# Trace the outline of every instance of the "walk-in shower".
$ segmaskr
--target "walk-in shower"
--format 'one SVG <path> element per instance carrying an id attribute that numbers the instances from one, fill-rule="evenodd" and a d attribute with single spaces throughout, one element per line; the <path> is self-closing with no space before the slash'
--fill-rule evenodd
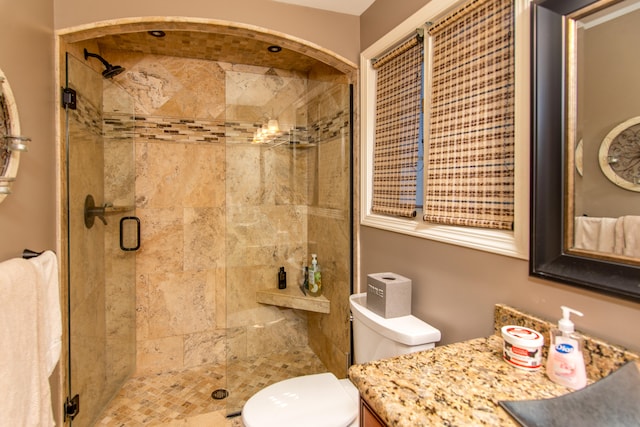
<path id="1" fill-rule="evenodd" d="M 295 40 L 240 27 L 181 23 L 168 24 L 161 46 L 146 30 L 162 27 L 157 23 L 128 24 L 70 39 L 61 45 L 66 53 L 67 76 L 63 86 L 75 92 L 76 109 L 67 108 L 65 141 L 68 212 L 69 276 L 69 397 L 79 396 L 81 409 L 72 422 L 80 427 L 108 419 L 117 425 L 128 418 L 117 419 L 118 406 L 111 414 L 100 414 L 124 386 L 127 392 L 149 377 L 157 379 L 174 392 L 174 401 L 157 405 L 172 408 L 158 417 L 185 418 L 220 406 L 195 403 L 172 375 L 182 375 L 209 399 L 221 396 L 227 416 L 237 414 L 248 397 L 258 389 L 287 376 L 328 370 L 343 378 L 349 365 L 350 338 L 348 320 L 352 252 L 351 177 L 353 66 Z M 303 264 L 310 262 L 310 253 L 316 253 L 323 268 L 324 295 L 330 302 L 330 314 L 293 309 L 286 299 L 267 304 L 257 303 L 257 292 L 276 287 L 278 267 L 286 267 L 288 286 L 297 290 Z M 140 218 L 139 251 L 120 250 L 120 216 Z M 89 230 L 83 223 L 86 198 L 90 193 L 95 209 L 109 209 L 111 221 L 96 221 Z M 123 65 L 118 79 L 101 78 L 109 69 L 102 56 Z M 276 119 L 280 128 L 258 140 L 255 134 Z M 97 57 L 107 69 L 98 69 L 88 57 Z M 113 212 L 112 205 L 132 208 L 125 212 Z M 283 47 L 278 53 L 268 51 L 274 44 Z M 139 416 L 128 412 L 123 417 Z"/>

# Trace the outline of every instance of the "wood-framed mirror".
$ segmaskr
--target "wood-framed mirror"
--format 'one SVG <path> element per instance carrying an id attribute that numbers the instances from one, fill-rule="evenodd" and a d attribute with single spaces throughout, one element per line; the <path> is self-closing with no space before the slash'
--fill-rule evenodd
<path id="1" fill-rule="evenodd" d="M 640 67 L 640 55 L 636 54 L 640 39 L 640 0 L 540 0 L 533 3 L 532 66 L 532 159 L 530 274 L 536 276 L 636 300 L 640 300 L 640 193 L 629 186 L 619 185 L 610 177 L 611 173 L 601 166 L 603 160 L 613 171 L 624 160 L 625 170 L 617 173 L 634 184 L 636 169 L 640 183 L 640 131 L 636 136 L 635 117 L 640 116 L 640 81 L 637 71 Z"/>

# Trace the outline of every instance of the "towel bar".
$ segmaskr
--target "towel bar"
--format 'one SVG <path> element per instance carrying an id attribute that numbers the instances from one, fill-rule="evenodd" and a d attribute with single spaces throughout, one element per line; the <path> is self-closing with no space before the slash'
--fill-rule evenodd
<path id="1" fill-rule="evenodd" d="M 27 259 L 34 258 L 42 254 L 44 252 L 38 252 L 28 249 L 24 249 L 23 251 L 22 258 Z"/>

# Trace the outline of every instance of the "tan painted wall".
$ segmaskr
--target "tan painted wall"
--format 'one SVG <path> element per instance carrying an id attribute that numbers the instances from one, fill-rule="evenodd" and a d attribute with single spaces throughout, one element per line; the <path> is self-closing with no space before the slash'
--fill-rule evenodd
<path id="1" fill-rule="evenodd" d="M 17 180 L 13 186 L 13 192 L 0 205 L 0 261 L 20 255 L 25 247 L 35 250 L 56 249 L 55 202 L 56 198 L 55 169 L 54 107 L 56 100 L 53 76 L 53 5 L 51 0 L 26 0 L 22 1 L 0 0 L 0 67 L 8 79 L 16 100 L 21 126 L 21 133 L 32 138 L 30 151 L 21 156 Z M 62 389 L 60 371 L 57 367 L 50 379 L 54 416 L 59 420 L 62 404 Z"/>
<path id="2" fill-rule="evenodd" d="M 0 260 L 19 256 L 25 247 L 35 250 L 55 249 L 55 145 L 54 130 L 53 39 L 52 25 L 53 9 L 51 0 L 28 0 L 17 2 L 6 0 L 0 0 L 0 67 L 7 76 L 16 100 L 23 134 L 32 137 L 30 151 L 21 156 L 18 178 L 13 187 L 13 192 L 0 205 Z"/>
<path id="3" fill-rule="evenodd" d="M 360 24 L 360 47 L 362 52 L 364 50 L 429 2 L 428 0 L 404 0 L 400 1 L 388 0 L 377 0 L 361 15 Z"/>
<path id="4" fill-rule="evenodd" d="M 266 0 L 188 0 L 184 1 L 166 0 L 115 0 L 103 1 L 67 0 L 56 0 L 55 11 L 55 29 L 61 29 L 108 20 L 147 16 L 172 16 L 224 20 L 259 26 L 304 39 L 336 53 L 356 63 L 359 53 L 359 17 L 290 5 Z"/>
<path id="5" fill-rule="evenodd" d="M 640 352 L 640 330 L 636 327 L 640 322 L 640 304 L 565 285 L 528 277 L 528 265 L 525 261 L 379 230 L 362 226 L 360 239 L 361 255 L 360 279 L 364 283 L 367 273 L 393 271 L 413 279 L 413 312 L 441 330 L 444 344 L 492 334 L 493 304 L 504 303 L 553 321 L 560 317 L 560 305 L 566 305 L 585 312 L 585 317 L 576 321 L 577 329 Z M 378 0 L 361 18 L 361 39 L 363 48 L 384 35 L 380 28 L 392 28 L 417 10 L 415 2 L 410 5 L 392 0 Z M 398 19 L 399 10 L 403 12 L 404 18 Z M 529 144 L 528 140 L 519 143 Z"/>

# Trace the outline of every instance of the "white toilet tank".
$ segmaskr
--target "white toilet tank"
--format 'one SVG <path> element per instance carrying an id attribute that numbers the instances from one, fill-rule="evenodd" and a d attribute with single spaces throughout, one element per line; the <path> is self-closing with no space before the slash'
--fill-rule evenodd
<path id="1" fill-rule="evenodd" d="M 360 364 L 375 360 L 411 353 L 432 348 L 442 338 L 439 330 L 412 315 L 392 318 L 384 318 L 367 309 L 366 301 L 367 293 L 350 295 L 350 304 L 353 320 L 354 363 Z"/>

